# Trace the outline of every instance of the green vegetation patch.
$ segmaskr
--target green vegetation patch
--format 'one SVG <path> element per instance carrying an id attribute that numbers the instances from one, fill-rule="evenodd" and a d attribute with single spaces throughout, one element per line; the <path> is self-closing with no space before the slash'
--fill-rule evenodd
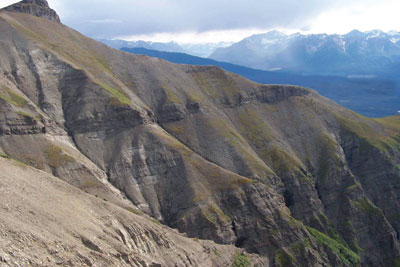
<path id="1" fill-rule="evenodd" d="M 119 104 L 131 106 L 132 104 L 132 103 L 128 95 L 124 92 L 120 90 L 115 89 L 105 84 L 100 82 L 96 82 L 96 83 L 111 94 L 112 94 L 114 98 L 113 100 L 115 100 L 118 102 L 113 101 L 112 103 L 117 104 L 119 101 Z"/>
<path id="2" fill-rule="evenodd" d="M 139 215 L 143 215 L 143 212 L 140 210 L 129 206 L 124 208 L 126 209 L 126 210 L 134 214 Z"/>
<path id="3" fill-rule="evenodd" d="M 250 267 L 251 265 L 251 261 L 248 257 L 241 253 L 237 253 L 235 256 L 234 261 L 231 266 L 232 267 Z"/>
<path id="4" fill-rule="evenodd" d="M 303 228 L 304 226 L 304 225 L 301 221 L 294 218 L 295 217 L 290 216 L 289 219 L 289 224 L 294 228 Z"/>
<path id="5" fill-rule="evenodd" d="M 391 130 L 394 133 L 400 134 L 400 115 L 394 115 L 396 116 L 391 116 L 383 118 L 375 119 L 378 123 L 384 126 L 387 130 Z"/>
<path id="6" fill-rule="evenodd" d="M 199 93 L 196 89 L 190 88 L 185 94 L 186 98 L 191 102 L 203 102 L 204 100 L 204 96 Z"/>
<path id="7" fill-rule="evenodd" d="M 17 107 L 23 107 L 26 105 L 27 101 L 26 99 L 12 91 L 8 88 L 4 86 L 1 87 L 3 93 L 0 92 L 0 98 L 9 103 Z"/>
<path id="8" fill-rule="evenodd" d="M 161 225 L 161 224 L 157 219 L 153 218 L 151 218 L 151 220 L 154 224 Z"/>
<path id="9" fill-rule="evenodd" d="M 329 237 L 330 237 L 340 243 L 341 243 L 346 246 L 336 230 L 332 225 L 329 225 L 328 228 L 328 233 Z"/>
<path id="10" fill-rule="evenodd" d="M 393 266 L 396 267 L 400 267 L 400 257 L 395 257 L 397 258 L 394 258 L 393 262 Z"/>
<path id="11" fill-rule="evenodd" d="M 351 185 L 346 188 L 347 190 L 351 190 L 357 188 L 357 187 L 361 187 L 361 184 L 357 181 L 352 185 Z"/>
<path id="12" fill-rule="evenodd" d="M 64 153 L 63 152 L 61 148 L 55 145 L 51 145 L 47 147 L 45 152 L 48 160 L 48 163 L 51 167 L 56 168 L 63 166 L 67 163 L 70 162 L 75 162 L 74 158 Z"/>
<path id="13" fill-rule="evenodd" d="M 358 266 L 360 263 L 360 257 L 354 252 L 350 249 L 348 248 L 344 245 L 333 239 L 313 228 L 309 227 L 307 227 L 308 230 L 312 237 L 318 242 L 322 244 L 327 247 L 338 256 L 345 265 L 350 266 Z"/>
<path id="14" fill-rule="evenodd" d="M 110 67 L 105 60 L 99 57 L 93 56 L 94 63 L 95 61 L 101 69 L 111 74 L 112 74 L 112 72 L 110 68 Z"/>
<path id="15" fill-rule="evenodd" d="M 364 213 L 372 217 L 379 216 L 381 212 L 381 210 L 373 204 L 365 197 L 361 198 L 358 202 L 353 202 L 358 209 Z"/>
<path id="16" fill-rule="evenodd" d="M 0 152 L 0 156 L 1 158 L 10 159 L 10 157 L 9 156 L 5 154 Z"/>
<path id="17" fill-rule="evenodd" d="M 307 252 L 306 253 L 306 248 L 310 248 L 311 247 L 311 243 L 309 239 L 308 238 L 301 241 L 295 243 L 291 245 L 290 250 L 296 255 L 300 255 L 305 256 Z"/>
<path id="18" fill-rule="evenodd" d="M 34 115 L 32 115 L 23 111 L 18 111 L 17 114 L 25 118 L 31 119 L 34 120 L 36 119 L 32 116 Z"/>
<path id="19" fill-rule="evenodd" d="M 377 148 L 382 151 L 387 151 L 393 149 L 400 150 L 400 143 L 396 136 L 400 134 L 400 126 L 396 125 L 400 120 L 397 116 L 387 118 L 371 120 L 358 114 L 353 113 L 354 117 L 351 118 L 336 114 L 336 117 L 342 128 L 348 132 L 353 134 L 359 137 L 360 141 L 360 152 L 366 151 L 369 147 L 373 146 Z M 377 122 L 377 126 L 380 125 L 383 129 L 373 128 L 371 122 Z"/>
<path id="20" fill-rule="evenodd" d="M 294 259 L 291 255 L 284 251 L 284 250 L 281 249 L 277 251 L 275 255 L 275 260 L 276 266 L 280 267 L 284 267 L 291 266 L 293 265 Z"/>
<path id="21" fill-rule="evenodd" d="M 227 222 L 230 222 L 231 220 L 227 215 L 223 213 L 223 212 L 220 208 L 213 204 L 211 204 L 206 207 L 207 208 L 202 208 L 201 211 L 207 220 L 214 224 L 218 223 L 217 222 L 217 218 L 219 218 Z"/>
<path id="22" fill-rule="evenodd" d="M 166 94 L 169 102 L 177 103 L 179 104 L 183 104 L 183 102 L 179 96 L 172 90 L 167 87 L 166 85 L 162 85 L 162 87 Z"/>
<path id="23" fill-rule="evenodd" d="M 214 250 L 214 254 L 217 256 L 221 256 L 221 252 L 216 248 Z"/>
<path id="24" fill-rule="evenodd" d="M 23 117 L 28 120 L 33 121 L 35 121 L 40 122 L 43 118 L 44 117 L 40 114 L 35 115 L 19 110 L 21 111 L 17 111 L 17 114 Z"/>
<path id="25" fill-rule="evenodd" d="M 172 122 L 164 123 L 163 126 L 165 129 L 167 131 L 176 135 L 181 135 L 185 133 L 185 128 L 183 124 L 179 121 L 177 122 Z"/>
<path id="26" fill-rule="evenodd" d="M 301 162 L 294 153 L 290 154 L 277 144 L 274 144 L 269 146 L 266 152 L 267 153 L 263 155 L 263 158 L 268 158 L 271 163 L 274 170 L 278 172 L 284 172 L 288 171 L 293 172 L 297 172 L 303 164 Z"/>

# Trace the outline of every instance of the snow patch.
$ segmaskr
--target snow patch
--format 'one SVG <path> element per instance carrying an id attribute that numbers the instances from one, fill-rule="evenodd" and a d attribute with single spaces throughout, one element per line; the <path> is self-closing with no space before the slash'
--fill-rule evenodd
<path id="1" fill-rule="evenodd" d="M 340 39 L 342 48 L 345 53 L 347 53 L 346 46 L 346 42 L 343 38 L 342 36 Z"/>
<path id="2" fill-rule="evenodd" d="M 383 34 L 385 33 L 379 30 L 374 30 L 372 31 L 366 32 L 367 34 L 367 38 L 366 38 L 367 40 L 375 38 L 381 37 L 381 35 L 385 35 Z"/>
<path id="3" fill-rule="evenodd" d="M 276 39 L 268 39 L 264 38 L 261 40 L 261 44 L 264 45 L 270 45 L 275 44 L 280 40 Z"/>
<path id="4" fill-rule="evenodd" d="M 391 38 L 390 41 L 395 44 L 396 43 L 399 41 L 400 41 L 400 38 Z"/>

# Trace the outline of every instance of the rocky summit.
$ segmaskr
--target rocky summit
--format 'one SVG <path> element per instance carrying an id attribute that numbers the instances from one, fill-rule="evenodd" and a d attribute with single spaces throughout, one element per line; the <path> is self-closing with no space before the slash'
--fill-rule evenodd
<path id="1" fill-rule="evenodd" d="M 50 8 L 46 0 L 24 0 L 22 1 L 14 4 L 4 8 L 3 10 L 9 11 L 12 12 L 17 12 L 30 14 L 34 16 L 40 17 L 53 21 L 60 22 L 59 16 L 57 14 L 54 10 Z"/>
<path id="2" fill-rule="evenodd" d="M 0 10 L 0 169 L 0 263 L 7 266 L 55 266 L 266 266 L 398 266 L 400 262 L 400 116 L 377 119 L 369 119 L 348 110 L 308 89 L 300 87 L 257 84 L 217 67 L 173 64 L 156 58 L 130 54 L 107 47 L 63 25 L 22 12 L 9 12 L 9 8 Z"/>

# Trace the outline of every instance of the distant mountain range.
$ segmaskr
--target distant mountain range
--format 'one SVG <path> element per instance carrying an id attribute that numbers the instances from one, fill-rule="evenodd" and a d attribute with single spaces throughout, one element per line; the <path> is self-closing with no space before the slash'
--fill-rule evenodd
<path id="1" fill-rule="evenodd" d="M 351 77 L 347 77 L 320 75 L 301 75 L 279 71 L 270 71 L 260 70 L 205 58 L 197 57 L 182 53 L 165 52 L 140 48 L 122 48 L 121 50 L 135 54 L 142 54 L 167 60 L 171 62 L 180 64 L 203 65 L 214 65 L 247 78 L 253 81 L 266 84 L 292 84 L 312 88 L 322 95 L 329 98 L 346 107 L 366 116 L 373 117 L 379 117 L 396 114 L 400 109 L 400 86 L 396 80 L 389 78 L 379 78 L 375 77 L 365 78 L 355 76 Z"/>
<path id="2" fill-rule="evenodd" d="M 159 42 L 141 41 L 143 40 L 137 41 L 133 41 L 119 40 L 99 39 L 97 40 L 107 45 L 116 49 L 119 49 L 123 47 L 133 48 L 140 47 L 154 50 L 172 52 L 186 52 L 179 44 L 173 41 L 164 43 L 163 42 Z"/>
<path id="3" fill-rule="evenodd" d="M 107 45 L 116 49 L 121 49 L 122 47 L 133 48 L 144 48 L 152 50 L 171 52 L 179 52 L 201 57 L 207 57 L 211 55 L 217 48 L 221 48 L 231 46 L 232 42 L 206 43 L 202 43 L 198 44 L 194 43 L 178 43 L 174 41 L 168 42 L 164 42 L 138 41 L 132 41 L 103 39 L 99 39 L 97 40 Z"/>
<path id="4" fill-rule="evenodd" d="M 234 43 L 232 42 L 220 42 L 216 43 L 202 43 L 198 44 L 194 43 L 183 43 L 179 45 L 186 51 L 185 53 L 196 56 L 203 57 L 209 57 L 216 49 L 228 47 Z M 162 51 L 164 50 L 159 50 Z"/>
<path id="5" fill-rule="evenodd" d="M 355 30 L 344 35 L 313 34 L 305 35 L 298 33 L 289 35 L 276 31 L 251 36 L 226 48 L 218 48 L 211 54 L 210 58 L 260 69 L 269 70 L 281 70 L 304 74 L 315 74 L 369 77 L 376 75 L 382 76 L 397 76 L 400 65 L 400 32 L 385 32 L 378 30 L 363 32 Z"/>
<path id="6" fill-rule="evenodd" d="M 385 32 L 378 30 L 363 32 L 355 30 L 343 35 L 313 34 L 306 35 L 298 33 L 287 35 L 278 31 L 272 31 L 262 34 L 253 35 L 235 43 L 223 42 L 219 43 L 197 44 L 192 43 L 182 44 L 173 41 L 167 43 L 143 41 L 136 41 L 132 42 L 121 40 L 98 40 L 114 48 L 121 49 L 122 47 L 133 48 L 140 47 L 153 50 L 184 53 L 196 56 L 205 57 L 219 61 L 232 63 L 252 68 L 273 71 L 280 70 L 297 74 L 314 75 L 330 75 L 362 78 L 381 77 L 388 77 L 396 79 L 400 70 L 400 33 L 395 31 Z"/>

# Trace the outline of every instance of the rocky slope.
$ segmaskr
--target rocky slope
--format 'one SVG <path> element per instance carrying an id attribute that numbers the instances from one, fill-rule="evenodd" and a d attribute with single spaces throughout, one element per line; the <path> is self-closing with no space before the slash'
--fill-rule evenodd
<path id="1" fill-rule="evenodd" d="M 399 232 L 400 192 L 400 120 L 398 116 L 378 120 L 368 119 L 351 112 L 307 89 L 293 86 L 260 85 L 216 67 L 177 65 L 158 59 L 121 52 L 89 39 L 61 24 L 44 18 L 2 10 L 0 14 L 0 70 L 0 148 L 3 155 L 54 175 L 80 190 L 106 200 L 113 208 L 138 209 L 162 223 L 186 233 L 191 238 L 210 239 L 225 246 L 224 263 L 235 260 L 233 245 L 260 255 L 259 266 L 395 266 L 400 262 Z M 107 231 L 107 216 L 127 219 L 126 227 L 131 227 L 130 219 L 104 209 L 104 216 L 100 216 L 97 232 L 89 226 L 83 229 L 68 224 L 67 230 L 82 233 L 95 231 L 87 243 L 92 248 L 110 246 L 107 238 L 99 245 L 92 240 L 102 240 L 101 232 Z M 164 247 L 159 245 L 156 259 L 163 264 L 187 265 L 180 260 L 163 262 Z M 214 256 L 210 253 L 193 259 L 192 266 L 207 258 L 211 262 Z M 100 201 L 81 208 L 87 211 L 105 203 Z M 77 217 L 90 221 L 90 213 L 82 211 Z M 147 259 L 151 253 L 141 250 L 137 259 Z M 151 235 L 147 242 L 157 242 L 157 236 Z M 136 217 L 137 229 L 145 226 Z M 189 239 L 182 239 L 194 246 L 191 251 L 199 251 Z M 33 227 L 33 223 L 26 221 L 25 228 Z M 178 250 L 179 255 L 191 252 Z M 11 176 L 11 170 L 2 175 Z M 31 216 L 22 210 L 23 216 Z M 25 179 L 31 176 L 28 171 Z"/>
<path id="2" fill-rule="evenodd" d="M 87 194 L 63 182 L 47 173 L 27 166 L 15 161 L 1 158 L 0 163 L 1 170 L 0 179 L 1 200 L 0 209 L 0 266 L 17 266 L 154 266 L 229 266 L 241 257 L 250 262 L 252 255 L 244 256 L 240 250 L 232 246 L 217 245 L 213 242 L 189 239 L 166 227 L 156 224 L 135 210 L 125 210 L 117 207 L 101 199 Z M 253 257 L 253 262 L 257 265 L 257 259 Z"/>

